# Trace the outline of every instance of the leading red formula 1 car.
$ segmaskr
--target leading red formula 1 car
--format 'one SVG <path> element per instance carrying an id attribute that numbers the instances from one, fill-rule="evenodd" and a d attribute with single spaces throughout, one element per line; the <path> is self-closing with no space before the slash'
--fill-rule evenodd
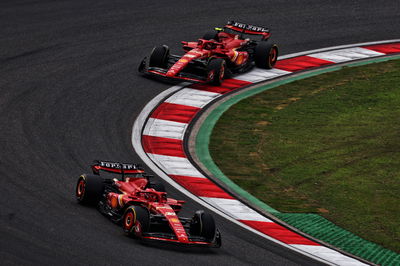
<path id="1" fill-rule="evenodd" d="M 177 216 L 185 201 L 168 198 L 163 184 L 149 180 L 141 166 L 137 164 L 110 162 L 106 161 L 96 161 L 92 167 L 93 175 L 84 174 L 79 177 L 76 188 L 76 196 L 79 203 L 89 205 L 97 206 L 101 213 L 108 217 L 113 221 L 117 223 L 121 223 L 125 234 L 143 240 L 155 240 L 164 241 L 182 244 L 206 246 L 211 247 L 221 247 L 221 236 L 219 231 L 216 227 L 213 217 L 209 214 L 201 210 L 195 212 L 192 218 L 186 218 Z M 116 174 L 121 178 L 105 178 L 100 175 L 100 171 Z"/>
<path id="2" fill-rule="evenodd" d="M 155 47 L 151 53 L 149 59 L 144 58 L 139 66 L 139 71 L 146 74 L 166 80 L 172 80 L 198 82 L 208 82 L 216 85 L 220 85 L 223 79 L 232 74 L 243 73 L 251 69 L 254 65 L 260 68 L 269 69 L 275 65 L 278 55 L 278 49 L 276 44 L 267 42 L 271 35 L 268 28 L 230 21 L 222 28 L 216 28 L 215 31 L 209 32 L 196 42 L 190 42 L 182 41 L 183 49 L 186 53 L 182 56 L 170 54 L 169 48 L 165 45 Z"/>

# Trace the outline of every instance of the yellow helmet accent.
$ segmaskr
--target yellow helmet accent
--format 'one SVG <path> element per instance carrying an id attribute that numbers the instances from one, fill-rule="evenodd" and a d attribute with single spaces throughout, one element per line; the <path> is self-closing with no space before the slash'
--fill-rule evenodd
<path id="1" fill-rule="evenodd" d="M 218 31 L 222 31 L 224 29 L 222 28 L 216 27 L 215 30 Z"/>

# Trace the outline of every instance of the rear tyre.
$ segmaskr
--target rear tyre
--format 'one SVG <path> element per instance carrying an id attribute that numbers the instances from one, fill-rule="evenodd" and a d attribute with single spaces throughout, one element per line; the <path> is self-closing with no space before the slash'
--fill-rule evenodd
<path id="1" fill-rule="evenodd" d="M 153 67 L 166 68 L 167 66 L 169 55 L 169 50 L 168 46 L 164 45 L 162 46 L 158 46 L 154 47 L 151 53 L 149 60 L 149 67 Z"/>
<path id="2" fill-rule="evenodd" d="M 203 210 L 198 210 L 200 211 L 196 211 L 192 219 L 190 226 L 190 234 L 200 236 L 205 238 L 207 242 L 212 242 L 214 239 L 216 235 L 216 229 L 215 222 L 213 216 L 209 214 L 204 212 Z"/>
<path id="3" fill-rule="evenodd" d="M 82 174 L 78 179 L 78 180 L 76 188 L 76 196 L 79 203 L 86 205 L 97 205 L 103 194 L 104 190 L 104 183 L 103 179 L 99 176 L 94 175 L 90 175 Z"/>
<path id="4" fill-rule="evenodd" d="M 152 188 L 157 191 L 162 192 L 166 192 L 166 190 L 164 184 L 161 183 L 156 181 L 157 182 L 149 182 L 148 187 L 148 188 Z"/>
<path id="5" fill-rule="evenodd" d="M 270 44 L 266 42 L 259 42 L 256 47 L 254 57 L 256 66 L 260 68 L 269 69 L 273 68 L 277 60 L 278 56 L 278 48 L 276 44 Z"/>
<path id="6" fill-rule="evenodd" d="M 212 58 L 209 62 L 207 66 L 207 78 L 208 82 L 212 84 L 217 86 L 221 85 L 223 79 L 225 75 L 226 67 L 226 61 L 220 58 Z"/>
<path id="7" fill-rule="evenodd" d="M 207 32 L 205 35 L 204 33 L 203 39 L 208 40 L 215 39 L 213 40 L 218 41 L 218 33 L 215 31 L 211 31 Z"/>
<path id="8" fill-rule="evenodd" d="M 148 232 L 150 224 L 150 217 L 149 212 L 146 208 L 139 206 L 129 206 L 126 210 L 123 217 L 123 228 L 124 232 L 127 236 L 134 237 L 141 237 L 143 233 Z"/>

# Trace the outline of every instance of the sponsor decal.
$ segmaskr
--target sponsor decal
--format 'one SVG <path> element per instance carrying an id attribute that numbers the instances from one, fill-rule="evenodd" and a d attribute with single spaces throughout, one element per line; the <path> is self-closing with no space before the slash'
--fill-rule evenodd
<path id="1" fill-rule="evenodd" d="M 169 220 L 173 223 L 178 223 L 179 221 L 179 219 L 177 218 L 172 218 Z"/>
<path id="2" fill-rule="evenodd" d="M 227 24 L 241 29 L 252 31 L 259 32 L 268 32 L 270 31 L 266 28 L 259 26 L 252 25 L 248 24 L 242 23 L 232 21 Z"/>
<path id="3" fill-rule="evenodd" d="M 239 65 L 243 63 L 244 60 L 244 56 L 241 52 L 238 56 L 236 63 Z"/>
<path id="4" fill-rule="evenodd" d="M 232 55 L 231 61 L 235 61 L 237 58 L 239 53 L 235 50 L 233 50 L 233 57 Z"/>
<path id="5" fill-rule="evenodd" d="M 121 208 L 124 204 L 123 200 L 122 200 L 124 195 L 120 194 L 119 196 L 118 194 L 118 201 L 120 207 L 121 205 Z"/>
<path id="6" fill-rule="evenodd" d="M 184 63 L 190 62 L 186 59 L 183 59 L 183 58 L 179 60 L 179 62 Z"/>
<path id="7" fill-rule="evenodd" d="M 114 209 L 118 207 L 118 201 L 116 197 L 112 197 L 110 201 L 110 206 Z"/>
<path id="8" fill-rule="evenodd" d="M 166 212 L 165 215 L 175 215 L 175 213 L 173 212 Z"/>
<path id="9" fill-rule="evenodd" d="M 133 164 L 119 163 L 112 162 L 108 162 L 100 161 L 99 164 L 102 167 L 116 169 L 121 169 L 121 165 L 123 170 L 133 170 L 138 169 L 137 165 Z"/>

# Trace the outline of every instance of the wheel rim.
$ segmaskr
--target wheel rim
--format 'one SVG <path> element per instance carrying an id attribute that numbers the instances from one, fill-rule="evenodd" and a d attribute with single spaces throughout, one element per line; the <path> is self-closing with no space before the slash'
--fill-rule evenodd
<path id="1" fill-rule="evenodd" d="M 134 232 L 135 230 L 135 234 L 138 238 L 139 237 L 142 235 L 142 227 L 140 223 L 140 222 L 137 221 L 135 225 Z"/>
<path id="2" fill-rule="evenodd" d="M 128 212 L 125 217 L 124 221 L 124 225 L 127 230 L 130 230 L 132 228 L 133 224 L 134 216 L 132 212 Z"/>
<path id="3" fill-rule="evenodd" d="M 272 47 L 269 58 L 270 64 L 272 66 L 276 63 L 277 59 L 277 51 L 275 47 Z"/>
<path id="4" fill-rule="evenodd" d="M 209 72 L 208 75 L 208 80 L 211 80 L 209 81 L 213 80 L 214 76 L 214 72 L 216 71 L 213 70 Z"/>
<path id="5" fill-rule="evenodd" d="M 224 64 L 222 64 L 220 70 L 220 75 L 219 76 L 220 80 L 222 80 L 224 76 L 225 71 L 225 67 Z"/>
<path id="6" fill-rule="evenodd" d="M 83 179 L 79 181 L 76 192 L 77 197 L 80 199 L 83 197 L 85 190 L 85 182 Z"/>

